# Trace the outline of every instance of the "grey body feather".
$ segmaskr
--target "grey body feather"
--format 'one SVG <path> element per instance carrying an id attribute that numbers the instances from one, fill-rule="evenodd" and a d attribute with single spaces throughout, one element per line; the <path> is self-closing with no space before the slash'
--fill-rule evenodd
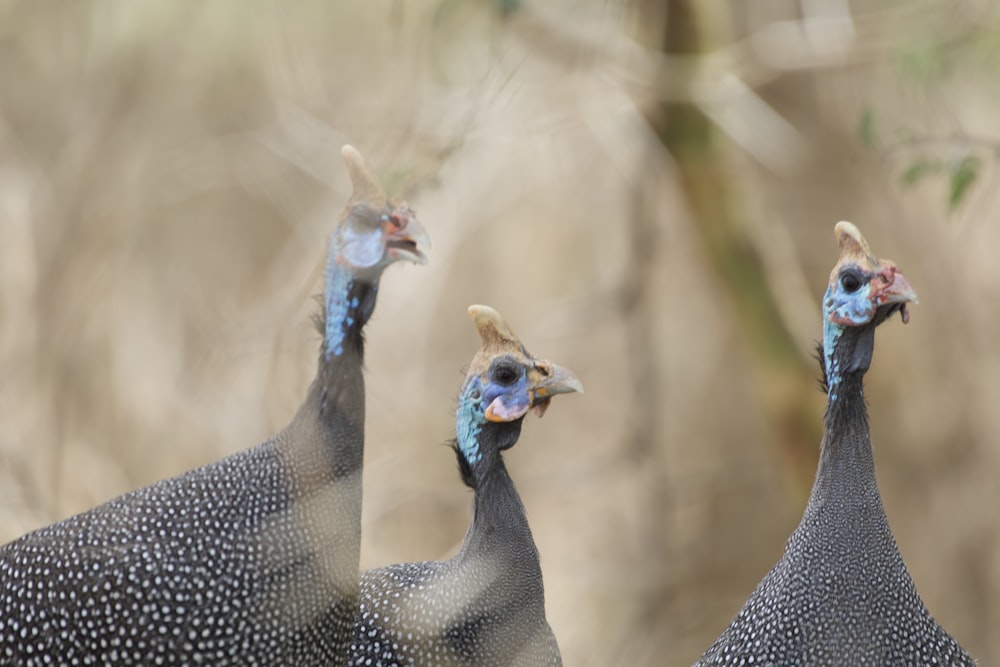
<path id="1" fill-rule="evenodd" d="M 359 363 L 355 369 L 339 372 L 333 387 L 317 380 L 301 410 L 286 429 L 265 443 L 212 464 L 132 492 L 89 511 L 34 532 L 0 548 L 0 665 L 87 664 L 139 665 L 200 663 L 218 665 L 341 664 L 356 607 L 360 521 L 360 474 L 364 396 Z"/>
<path id="2" fill-rule="evenodd" d="M 867 419 L 854 419 L 850 429 L 828 438 L 813 491 L 801 522 L 786 544 L 783 557 L 758 585 L 736 617 L 696 665 L 700 666 L 757 664 L 779 666 L 852 665 L 856 666 L 975 665 L 973 661 L 930 615 L 917 592 L 891 533 L 876 484 Z M 863 396 L 856 396 L 863 409 Z"/>
<path id="3" fill-rule="evenodd" d="M 355 148 L 346 145 L 342 151 L 354 191 L 330 240 L 320 330 L 324 338 L 315 378 L 299 411 L 285 429 L 265 443 L 190 472 L 120 496 L 96 508 L 34 532 L 0 548 L 0 665 L 141 665 L 180 664 L 305 666 L 343 664 L 357 613 L 365 407 L 362 330 L 375 308 L 379 277 L 387 266 L 399 260 L 425 262 L 426 233 L 407 204 L 389 202 Z"/>

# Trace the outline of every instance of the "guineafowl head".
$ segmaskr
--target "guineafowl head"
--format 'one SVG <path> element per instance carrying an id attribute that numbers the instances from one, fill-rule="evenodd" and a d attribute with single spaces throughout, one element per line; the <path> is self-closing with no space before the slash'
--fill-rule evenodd
<path id="1" fill-rule="evenodd" d="M 458 399 L 455 447 L 465 482 L 473 487 L 473 468 L 486 468 L 499 457 L 500 453 L 517 442 L 523 417 L 531 410 L 541 417 L 556 394 L 584 391 L 582 384 L 572 372 L 551 362 L 539 359 L 530 354 L 497 311 L 487 306 L 473 305 L 468 310 L 482 339 L 482 346 L 470 365 Z"/>
<path id="2" fill-rule="evenodd" d="M 872 254 L 866 241 L 856 226 L 849 222 L 840 222 L 834 227 L 840 248 L 840 257 L 831 274 L 829 284 L 823 299 L 824 335 L 821 359 L 823 363 L 825 383 L 831 393 L 846 374 L 864 373 L 870 365 L 874 344 L 874 329 L 898 310 L 904 323 L 909 321 L 907 303 L 917 303 L 917 296 L 910 284 L 891 260 L 877 258 Z"/>
<path id="3" fill-rule="evenodd" d="M 377 278 L 378 273 L 395 261 L 404 260 L 422 264 L 427 262 L 424 252 L 431 244 L 428 235 L 406 202 L 395 204 L 389 201 L 384 191 L 368 169 L 360 153 L 351 146 L 343 146 L 342 155 L 352 180 L 353 192 L 345 207 L 341 222 L 331 235 L 331 259 L 347 266 L 359 277 Z"/>
<path id="4" fill-rule="evenodd" d="M 354 338 L 356 351 L 360 354 L 361 327 L 367 322 L 375 306 L 378 282 L 384 269 L 395 262 L 404 260 L 422 264 L 426 262 L 425 250 L 430 246 L 429 237 L 407 204 L 390 202 L 381 186 L 367 168 L 361 154 L 352 146 L 343 146 L 342 154 L 352 182 L 353 192 L 346 205 L 337 228 L 331 233 L 326 268 L 323 317 L 320 326 L 325 338 L 326 359 L 343 355 L 346 339 Z"/>

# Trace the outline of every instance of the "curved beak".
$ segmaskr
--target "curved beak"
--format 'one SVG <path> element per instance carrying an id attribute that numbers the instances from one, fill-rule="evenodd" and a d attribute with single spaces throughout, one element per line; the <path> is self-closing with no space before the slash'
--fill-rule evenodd
<path id="1" fill-rule="evenodd" d="M 427 264 L 427 258 L 425 253 L 431 246 L 430 238 L 423 226 L 416 218 L 415 214 L 404 201 L 393 209 L 391 214 L 387 217 L 384 225 L 385 233 L 385 243 L 388 255 L 394 261 L 406 260 L 419 264 Z"/>
<path id="2" fill-rule="evenodd" d="M 907 323 L 909 319 L 907 308 L 908 303 L 918 303 L 917 294 L 908 281 L 893 263 L 887 262 L 883 268 L 878 271 L 872 297 L 877 308 L 886 305 L 898 305 L 903 322 Z"/>
<path id="3" fill-rule="evenodd" d="M 541 418 L 544 414 L 553 396 L 566 393 L 584 393 L 583 385 L 573 372 L 566 368 L 547 361 L 539 361 L 528 377 L 533 381 L 530 390 L 532 411 Z"/>

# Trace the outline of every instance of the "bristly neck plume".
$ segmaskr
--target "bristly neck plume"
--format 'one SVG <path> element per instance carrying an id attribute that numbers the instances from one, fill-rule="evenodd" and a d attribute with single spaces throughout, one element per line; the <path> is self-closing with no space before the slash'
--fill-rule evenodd
<path id="1" fill-rule="evenodd" d="M 378 288 L 379 270 L 364 272 L 370 275 L 360 275 L 338 260 L 339 250 L 335 240 L 331 239 L 325 275 L 324 306 L 324 324 L 322 330 L 324 337 L 324 359 L 329 362 L 349 351 L 361 357 L 363 348 L 362 329 L 374 310 Z"/>

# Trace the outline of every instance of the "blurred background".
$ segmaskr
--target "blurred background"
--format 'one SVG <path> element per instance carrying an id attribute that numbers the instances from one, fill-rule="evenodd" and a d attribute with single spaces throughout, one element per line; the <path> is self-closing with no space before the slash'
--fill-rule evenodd
<path id="1" fill-rule="evenodd" d="M 587 394 L 558 398 L 543 421 L 529 416 L 519 445 L 505 456 L 526 505 L 542 558 L 549 616 L 568 665 L 689 665 L 711 643 L 776 559 L 801 515 L 814 475 L 825 404 L 812 351 L 820 335 L 819 300 L 837 255 L 832 225 L 843 218 L 858 223 L 878 255 L 895 259 L 922 297 L 907 327 L 895 319 L 881 328 L 867 387 L 878 476 L 887 514 L 918 589 L 933 615 L 985 665 L 1000 665 L 1000 260 L 996 163 L 1000 129 L 1000 4 L 983 1 L 711 0 L 370 0 L 366 2 L 48 2 L 1 0 L 0 5 L 0 541 L 264 440 L 291 418 L 314 372 L 319 337 L 311 324 L 326 241 L 350 189 L 338 150 L 347 141 L 359 147 L 391 193 L 409 200 L 433 238 L 429 267 L 391 267 L 367 335 L 368 405 L 363 566 L 446 557 L 461 543 L 471 506 L 448 447 L 461 372 L 479 346 L 466 306 L 483 302 L 499 309 L 532 352 L 574 369 Z"/>

